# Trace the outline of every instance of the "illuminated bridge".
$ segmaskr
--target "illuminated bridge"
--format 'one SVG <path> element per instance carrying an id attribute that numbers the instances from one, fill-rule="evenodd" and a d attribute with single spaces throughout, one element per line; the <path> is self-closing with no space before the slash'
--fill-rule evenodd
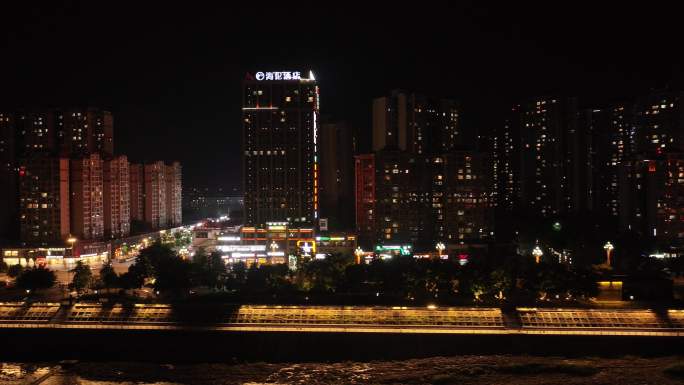
<path id="1" fill-rule="evenodd" d="M 407 333 L 412 334 L 497 334 L 659 336 L 684 337 L 684 310 L 614 309 L 567 309 L 521 308 L 506 312 L 498 308 L 398 307 L 299 306 L 251 305 L 175 306 L 164 304 L 137 304 L 128 306 L 79 303 L 69 306 L 56 303 L 0 303 L 0 328 L 105 329 L 248 331 L 257 332 Z"/>

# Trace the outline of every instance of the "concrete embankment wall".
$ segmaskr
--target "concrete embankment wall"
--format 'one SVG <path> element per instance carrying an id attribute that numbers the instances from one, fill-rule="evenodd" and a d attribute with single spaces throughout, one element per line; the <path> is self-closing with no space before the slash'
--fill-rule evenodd
<path id="1" fill-rule="evenodd" d="M 490 353 L 583 355 L 681 354 L 684 340 L 684 311 L 677 309 L 554 309 L 520 308 L 505 311 L 498 308 L 288 306 L 273 305 L 187 304 L 114 304 L 80 303 L 71 305 L 54 303 L 0 303 L 0 360 L 52 360 L 75 359 L 86 360 L 209 361 L 224 362 L 231 359 L 288 361 L 293 360 L 364 360 L 463 354 L 486 354 Z"/>

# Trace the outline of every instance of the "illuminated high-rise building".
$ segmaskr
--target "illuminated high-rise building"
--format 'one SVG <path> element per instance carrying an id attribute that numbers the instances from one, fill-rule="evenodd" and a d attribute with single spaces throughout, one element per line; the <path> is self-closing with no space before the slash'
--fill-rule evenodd
<path id="1" fill-rule="evenodd" d="M 65 158 L 58 158 L 40 155 L 20 159 L 18 168 L 19 188 L 19 209 L 20 239 L 23 245 L 34 246 L 47 246 L 55 244 L 63 244 L 71 233 L 70 218 L 70 161 Z"/>
<path id="2" fill-rule="evenodd" d="M 356 156 L 356 213 L 357 229 L 360 243 L 368 247 L 378 243 L 391 244 L 411 244 L 421 250 L 431 250 L 437 241 L 452 244 L 463 242 L 478 242 L 493 239 L 493 194 L 489 172 L 491 168 L 489 156 L 475 151 L 452 151 L 441 155 L 425 156 L 402 151 L 385 149 L 372 154 Z"/>
<path id="3" fill-rule="evenodd" d="M 619 191 L 620 168 L 623 163 L 632 159 L 635 153 L 636 148 L 635 144 L 636 138 L 631 105 L 625 104 L 615 104 L 605 108 L 584 110 L 579 113 L 578 126 L 584 126 L 590 133 L 590 142 L 586 144 L 589 155 L 587 159 L 587 171 L 590 175 L 587 184 L 587 201 L 589 205 L 589 210 L 598 215 L 609 218 L 614 221 L 618 217 L 620 204 Z"/>
<path id="4" fill-rule="evenodd" d="M 492 185 L 491 175 L 488 171 L 491 167 L 491 159 L 489 154 L 475 151 L 454 151 L 431 159 L 432 169 L 432 184 L 431 203 L 434 219 L 433 238 L 450 243 L 455 242 L 488 240 L 494 237 L 494 222 L 493 211 L 495 194 Z"/>
<path id="5" fill-rule="evenodd" d="M 153 229 L 166 228 L 168 221 L 167 213 L 166 174 L 166 165 L 161 160 L 153 163 L 144 165 L 144 212 L 145 222 Z"/>
<path id="6" fill-rule="evenodd" d="M 130 192 L 129 196 L 130 200 L 130 215 L 131 221 L 136 221 L 143 222 L 145 219 L 144 213 L 145 201 L 144 188 L 145 184 L 144 173 L 144 166 L 140 164 L 135 164 L 131 163 L 129 166 L 130 175 L 129 182 Z"/>
<path id="7" fill-rule="evenodd" d="M 452 100 L 431 98 L 423 95 L 395 90 L 388 96 L 373 99 L 373 150 L 378 151 L 384 149 L 396 149 L 416 154 L 436 154 L 443 153 L 458 149 L 472 149 L 475 145 L 476 135 L 472 133 L 466 133 L 461 128 L 458 104 Z"/>
<path id="8" fill-rule="evenodd" d="M 496 187 L 493 192 L 495 196 L 495 205 L 505 212 L 509 212 L 518 207 L 519 201 L 520 179 L 520 165 L 521 161 L 520 150 L 521 141 L 519 131 L 519 117 L 514 106 L 509 112 L 502 127 L 495 130 L 491 138 L 492 166 L 492 177 Z"/>
<path id="9" fill-rule="evenodd" d="M 411 153 L 404 151 L 385 149 L 374 154 L 375 172 L 375 204 L 374 211 L 376 240 L 379 243 L 409 243 L 413 245 L 431 245 L 433 240 L 433 224 L 436 219 L 433 214 L 431 200 L 433 191 L 431 183 L 431 169 L 428 157 Z"/>
<path id="10" fill-rule="evenodd" d="M 466 132 L 462 129 L 459 107 L 455 101 L 399 91 L 392 91 L 389 96 L 373 99 L 373 154 L 356 156 L 356 219 L 360 244 L 410 244 L 420 250 L 432 250 L 436 242 L 453 243 L 484 241 L 492 236 L 491 215 L 494 195 L 491 189 L 489 158 L 477 152 L 477 136 L 474 131 Z"/>
<path id="11" fill-rule="evenodd" d="M 179 162 L 174 162 L 165 167 L 166 195 L 167 223 L 171 227 L 180 226 L 182 222 L 182 198 L 181 175 L 181 166 Z"/>
<path id="12" fill-rule="evenodd" d="M 550 98 L 541 98 L 522 104 L 518 108 L 521 142 L 520 197 L 522 206 L 543 217 L 555 216 L 568 211 L 571 207 L 571 198 L 568 192 L 568 183 L 567 172 L 571 158 L 567 157 L 568 134 L 575 129 L 571 124 L 576 112 L 573 101 Z"/>
<path id="13" fill-rule="evenodd" d="M 496 196 L 498 206 L 504 208 L 520 208 L 530 214 L 542 217 L 551 217 L 570 212 L 575 212 L 584 210 L 587 173 L 586 168 L 588 133 L 585 126 L 578 125 L 576 99 L 539 98 L 514 106 L 511 110 L 502 130 L 498 130 L 495 136 L 496 155 L 492 164 L 494 168 L 494 178 L 497 183 Z"/>
<path id="14" fill-rule="evenodd" d="M 355 156 L 355 215 L 356 229 L 360 242 L 367 245 L 375 242 L 376 235 L 375 216 L 375 188 L 376 184 L 375 169 L 375 154 L 363 154 Z"/>
<path id="15" fill-rule="evenodd" d="M 35 154 L 56 154 L 58 149 L 57 136 L 55 126 L 55 115 L 54 111 L 26 111 L 12 114 L 15 128 L 16 146 L 17 156 L 31 156 Z"/>
<path id="16" fill-rule="evenodd" d="M 118 156 L 111 159 L 105 160 L 103 164 L 103 198 L 104 228 L 105 236 L 109 238 L 119 238 L 124 237 L 130 234 L 130 189 L 129 182 L 130 178 L 129 163 L 126 156 Z"/>
<path id="17" fill-rule="evenodd" d="M 79 240 L 94 240 L 122 238 L 131 233 L 131 221 L 136 221 L 137 232 L 180 225 L 182 221 L 181 202 L 181 166 L 177 161 L 168 166 L 161 161 L 144 166 L 137 164 L 129 165 L 127 157 L 113 155 L 113 118 L 110 112 L 96 108 L 69 108 L 32 111 L 0 112 L 0 242 L 20 240 L 26 245 L 61 245 L 71 236 Z"/>
<path id="18" fill-rule="evenodd" d="M 684 152 L 671 152 L 664 155 L 661 163 L 663 188 L 660 199 L 656 205 L 656 232 L 658 236 L 672 244 L 675 243 L 679 246 L 684 246 Z"/>
<path id="19" fill-rule="evenodd" d="M 64 156 L 76 156 L 85 154 L 98 153 L 104 156 L 109 156 L 113 155 L 113 118 L 111 113 L 102 109 L 92 108 L 84 108 L 80 109 L 71 109 L 57 110 L 51 113 L 54 120 L 55 135 L 60 154 Z"/>
<path id="20" fill-rule="evenodd" d="M 625 148 L 633 152 L 621 162 L 618 184 L 619 190 L 619 220 L 621 229 L 634 231 L 670 245 L 684 246 L 684 126 L 684 93 L 658 89 L 638 98 L 633 107 L 632 114 L 633 123 L 629 127 L 629 135 L 624 141 Z"/>
<path id="21" fill-rule="evenodd" d="M 72 234 L 80 240 L 98 240 L 104 237 L 104 209 L 103 200 L 104 196 L 103 177 L 103 161 L 99 154 L 92 154 L 71 160 L 70 165 L 70 186 L 69 190 L 71 195 L 70 206 Z"/>
<path id="22" fill-rule="evenodd" d="M 318 156 L 317 139 L 320 102 L 318 86 L 312 73 L 288 72 L 258 72 L 253 75 L 248 74 L 243 84 L 243 163 L 245 222 L 250 225 L 261 225 L 267 222 L 278 221 L 313 225 L 319 217 L 318 182 Z"/>
<path id="23" fill-rule="evenodd" d="M 111 112 L 97 108 L 69 108 L 67 109 L 58 109 L 12 112 L 2 113 L 5 118 L 12 118 L 5 122 L 12 122 L 15 139 L 15 149 L 18 156 L 30 156 L 37 153 L 66 157 L 77 157 L 94 153 L 98 153 L 103 156 L 113 156 L 113 120 Z"/>
<path id="24" fill-rule="evenodd" d="M 637 152 L 647 155 L 656 155 L 673 151 L 684 151 L 684 92 L 675 92 L 662 90 L 652 92 L 642 97 L 638 98 L 634 106 L 634 123 L 637 135 Z"/>
<path id="25" fill-rule="evenodd" d="M 684 153 L 679 152 L 662 153 L 655 157 L 639 155 L 632 159 L 624 162 L 620 167 L 620 223 L 622 230 L 628 230 L 666 242 L 670 245 L 684 246 Z"/>
<path id="26" fill-rule="evenodd" d="M 19 207 L 18 196 L 18 183 L 16 145 L 16 135 L 15 124 L 13 115 L 0 112 L 0 240 L 14 239 L 18 238 L 19 233 L 18 212 Z"/>
<path id="27" fill-rule="evenodd" d="M 39 245 L 60 244 L 70 231 L 80 239 L 98 239 L 102 237 L 102 171 L 101 156 L 111 156 L 113 152 L 113 127 L 111 113 L 97 108 L 25 110 L 0 113 L 0 158 L 2 162 L 0 173 L 0 184 L 2 191 L 0 198 L 0 238 L 21 239 L 23 244 Z M 19 234 L 13 234 L 12 228 L 17 229 Z"/>

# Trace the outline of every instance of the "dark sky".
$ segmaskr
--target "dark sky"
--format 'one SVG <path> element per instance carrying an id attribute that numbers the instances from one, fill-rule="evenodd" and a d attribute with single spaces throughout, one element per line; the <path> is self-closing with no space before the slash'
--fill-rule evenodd
<path id="1" fill-rule="evenodd" d="M 580 96 L 586 105 L 624 98 L 667 85 L 682 89 L 682 33 L 680 13 L 657 2 L 642 3 L 633 8 L 624 1 L 602 6 L 586 2 L 544 2 L 508 5 L 481 2 L 476 6 L 457 1 L 458 6 L 424 1 L 387 3 L 373 7 L 370 1 L 357 5 L 320 7 L 304 2 L 282 2 L 277 6 L 255 1 L 244 7 L 234 2 L 129 2 L 25 2 L 22 6 L 0 4 L 0 108 L 84 105 L 109 107 L 115 114 L 115 150 L 134 160 L 179 160 L 183 163 L 185 186 L 240 187 L 241 81 L 246 71 L 313 69 L 321 85 L 321 112 L 337 120 L 346 120 L 366 134 L 370 128 L 371 99 L 395 87 L 461 100 L 466 129 L 488 130 L 500 123 L 500 112 L 517 99 L 545 94 Z"/>

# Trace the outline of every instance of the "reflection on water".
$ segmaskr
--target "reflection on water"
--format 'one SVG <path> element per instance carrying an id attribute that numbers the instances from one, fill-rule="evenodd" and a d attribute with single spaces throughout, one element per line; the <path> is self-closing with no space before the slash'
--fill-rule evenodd
<path id="1" fill-rule="evenodd" d="M 634 357 L 610 358 L 588 357 L 577 358 L 492 355 L 486 356 L 438 357 L 392 361 L 316 363 L 312 362 L 294 363 L 265 363 L 261 362 L 241 363 L 165 364 L 118 362 L 0 363 L 0 385 L 164 385 L 187 384 L 208 385 L 225 384 L 248 385 L 397 384 L 490 384 L 494 383 L 515 384 L 559 384 L 614 383 L 616 378 L 620 378 L 620 385 L 643 384 L 680 384 L 684 374 L 683 357 Z"/>
<path id="2" fill-rule="evenodd" d="M 27 371 L 22 365 L 18 364 L 4 363 L 0 363 L 0 375 L 4 377 L 14 378 L 15 377 L 21 377 L 25 375 Z"/>
<path id="3" fill-rule="evenodd" d="M 48 366 L 32 364 L 8 363 L 0 363 L 0 384 L 11 383 L 9 384 L 15 383 L 11 381 L 20 381 L 18 383 L 24 383 L 23 380 L 32 379 L 37 380 L 49 374 L 52 368 Z M 26 383 L 31 383 L 27 381 Z"/>

